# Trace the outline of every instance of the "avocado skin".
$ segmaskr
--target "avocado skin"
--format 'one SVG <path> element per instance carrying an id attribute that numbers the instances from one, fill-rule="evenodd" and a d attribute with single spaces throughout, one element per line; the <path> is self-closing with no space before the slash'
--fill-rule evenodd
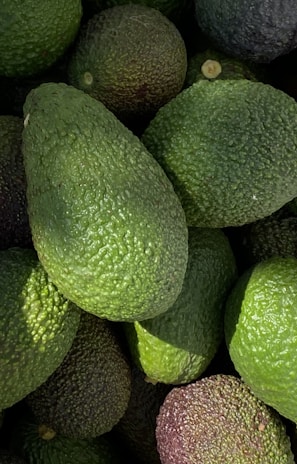
<path id="1" fill-rule="evenodd" d="M 67 300 L 57 289 L 48 276 L 37 257 L 36 252 L 31 249 L 15 247 L 0 251 L 0 361 L 1 370 L 0 383 L 0 410 L 4 410 L 17 403 L 47 379 L 63 360 L 72 343 L 78 327 L 80 316 L 80 309 Z"/>
<path id="2" fill-rule="evenodd" d="M 269 63 L 278 57 L 288 53 L 297 47 L 297 3 L 293 0 L 251 0 L 222 0 L 195 0 L 195 13 L 198 24 L 202 31 L 212 42 L 214 46 L 228 54 L 246 60 L 263 63 Z"/>
<path id="3" fill-rule="evenodd" d="M 26 401 L 29 405 L 37 419 L 38 423 L 45 424 L 66 437 L 81 439 L 99 436 L 110 431 L 120 419 L 126 411 L 131 392 L 131 370 L 120 340 L 111 322 L 82 311 L 80 324 L 72 346 L 61 364 L 51 376 L 38 388 L 26 397 Z"/>
<path id="4" fill-rule="evenodd" d="M 23 131 L 23 149 L 27 186 L 28 213 L 34 246 L 44 267 L 62 293 L 81 308 L 100 317 L 116 321 L 148 318 L 167 310 L 177 297 L 181 289 L 188 257 L 187 230 L 185 213 L 170 181 L 161 167 L 138 138 L 113 115 L 103 104 L 82 91 L 64 83 L 46 83 L 29 92 L 24 107 L 25 127 Z"/>

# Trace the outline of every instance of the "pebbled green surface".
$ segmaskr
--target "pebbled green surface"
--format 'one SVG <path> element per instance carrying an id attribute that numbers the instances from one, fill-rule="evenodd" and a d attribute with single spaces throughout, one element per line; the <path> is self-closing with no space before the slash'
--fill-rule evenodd
<path id="1" fill-rule="evenodd" d="M 34 251 L 20 248 L 13 248 L 0 251 L 0 394 L 0 410 L 8 408 L 23 398 L 47 379 L 62 361 L 70 347 L 78 327 L 80 312 L 75 308 L 59 293 L 39 262 Z"/>
<path id="2" fill-rule="evenodd" d="M 0 0 L 0 75 L 12 77 L 28 76 L 45 70 L 60 58 L 74 40 L 79 28 L 82 15 L 82 9 L 81 0 L 45 0 L 38 2 L 31 0 Z"/>
<path id="3" fill-rule="evenodd" d="M 181 201 L 187 217 L 188 225 L 202 227 L 214 227 L 237 226 L 265 217 L 278 209 L 297 195 L 296 149 L 297 145 L 297 104 L 293 98 L 267 84 L 245 80 L 216 80 L 215 82 L 201 81 L 184 90 L 175 98 L 161 108 L 143 133 L 142 141 L 159 162 L 171 180 Z"/>
<path id="4" fill-rule="evenodd" d="M 118 337 L 111 322 L 101 319 L 84 311 L 81 315 L 80 324 L 75 338 L 69 351 L 61 364 L 49 378 L 39 387 L 25 398 L 40 424 L 45 424 L 63 436 L 72 438 L 81 439 L 99 436 L 111 430 L 118 422 L 124 414 L 128 406 L 131 392 L 131 370 Z"/>
<path id="5" fill-rule="evenodd" d="M 225 335 L 230 355 L 236 369 L 257 396 L 267 404 L 275 408 L 279 413 L 295 422 L 297 421 L 297 372 L 295 362 L 297 350 L 297 283 L 296 279 L 297 271 L 297 259 L 293 257 L 272 257 L 256 265 L 248 270 L 239 278 L 227 300 L 225 316 Z"/>
<path id="6" fill-rule="evenodd" d="M 227 293 L 237 277 L 235 259 L 228 240 L 222 231 L 218 229 L 189 228 L 189 255 L 187 269 L 182 290 L 173 306 L 165 313 L 145 321 L 138 321 L 124 326 L 130 350 L 135 362 L 145 373 L 152 382 L 163 382 L 169 384 L 179 384 L 189 382 L 197 378 L 202 374 L 213 358 L 223 338 L 223 307 Z"/>
<path id="7" fill-rule="evenodd" d="M 185 386 L 174 387 L 168 394 L 160 409 L 157 419 L 156 438 L 162 464 L 187 464 L 191 463 L 208 464 L 277 464 L 294 464 L 294 459 L 291 449 L 291 444 L 281 417 L 271 408 L 255 397 L 250 389 L 243 381 L 231 375 L 223 375 L 219 374 L 203 378 Z"/>
<path id="8" fill-rule="evenodd" d="M 270 62 L 280 56 L 288 53 L 297 47 L 296 31 L 297 27 L 297 5 L 295 0 L 268 0 L 264 1 L 260 0 L 195 0 L 196 14 L 197 23 L 205 35 L 220 49 L 224 50 L 227 54 L 249 60 L 265 63 Z"/>
<path id="9" fill-rule="evenodd" d="M 159 165 L 135 135 L 124 126 L 99 102 L 76 88 L 62 84 L 48 84 L 40 86 L 28 95 L 24 108 L 24 114 L 27 120 L 23 134 L 23 149 L 28 186 L 27 191 L 29 217 L 34 244 L 43 265 L 61 292 L 83 309 L 108 319 L 132 321 L 152 317 L 167 310 L 176 299 L 181 289 L 188 257 L 187 230 L 184 212 L 169 180 Z"/>
<path id="10" fill-rule="evenodd" d="M 179 93 L 183 85 L 187 68 L 187 50 L 183 39 L 177 27 L 164 15 L 159 11 L 146 5 L 132 4 L 125 4 L 102 10 L 99 15 L 94 15 L 81 30 L 75 47 L 71 55 L 68 67 L 69 83 L 82 90 L 101 101 L 115 114 L 124 121 L 136 116 L 152 116 L 162 106 Z M 85 77 L 85 73 L 92 77 L 88 81 Z"/>

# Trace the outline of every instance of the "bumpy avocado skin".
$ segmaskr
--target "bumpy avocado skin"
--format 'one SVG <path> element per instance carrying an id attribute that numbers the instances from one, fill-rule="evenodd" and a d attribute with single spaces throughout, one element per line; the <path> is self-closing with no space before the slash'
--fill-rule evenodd
<path id="1" fill-rule="evenodd" d="M 234 255 L 228 240 L 221 229 L 189 228 L 189 253 L 188 264 L 182 290 L 173 306 L 165 313 L 148 320 L 125 324 L 125 331 L 129 347 L 134 361 L 145 373 L 152 382 L 162 382 L 168 384 L 178 384 L 187 383 L 196 379 L 201 375 L 210 363 L 224 337 L 223 326 L 223 310 L 226 296 L 237 277 L 237 271 Z"/>
<path id="2" fill-rule="evenodd" d="M 249 464 L 252 462 L 256 464 L 293 464 L 294 460 L 290 440 L 281 417 L 272 409 L 255 397 L 247 385 L 240 379 L 231 375 L 217 374 L 212 376 L 206 377 L 185 386 L 174 387 L 168 394 L 161 407 L 157 418 L 156 437 L 162 464 L 186 464 L 190 462 L 226 464 L 227 463 Z"/>
<path id="3" fill-rule="evenodd" d="M 21 117 L 10 115 L 0 115 L 0 215 L 0 248 L 5 249 L 14 246 L 30 247 L 32 245 L 31 234 L 27 212 L 26 189 L 26 184 L 25 173 L 23 163 L 23 156 L 21 150 L 23 121 Z"/>
<path id="4" fill-rule="evenodd" d="M 215 45 L 229 55 L 257 62 L 268 63 L 281 55 L 286 54 L 297 47 L 297 6 L 295 0 L 269 0 L 264 2 L 260 0 L 225 0 L 221 1 L 215 0 L 195 0 L 197 22 L 203 33 L 210 38 Z"/>
<path id="5" fill-rule="evenodd" d="M 131 3 L 105 9 L 97 15 L 92 16 L 86 25 L 81 29 L 77 43 L 71 56 L 68 68 L 69 83 L 101 101 L 118 117 L 126 123 L 136 118 L 143 117 L 150 117 L 164 104 L 179 93 L 183 85 L 187 67 L 187 50 L 183 39 L 178 29 L 168 18 L 155 8 Z"/>
<path id="6" fill-rule="evenodd" d="M 103 320 L 89 313 L 83 312 L 81 316 L 80 325 L 72 346 L 62 363 L 48 379 L 25 399 L 32 409 L 39 423 L 47 425 L 58 433 L 67 437 L 83 439 L 99 436 L 110 431 L 123 415 L 127 408 L 131 392 L 131 370 L 118 337 L 110 321 Z"/>
<path id="7" fill-rule="evenodd" d="M 171 180 L 181 201 L 187 217 L 188 225 L 202 227 L 222 227 L 242 225 L 270 215 L 296 196 L 297 182 L 297 173 L 295 167 L 297 139 L 296 131 L 297 117 L 297 105 L 295 100 L 279 90 L 267 84 L 242 79 L 238 80 L 217 80 L 213 82 L 202 80 L 185 89 L 175 98 L 161 108 L 145 130 L 142 136 L 142 141 L 159 162 Z"/>
<path id="8" fill-rule="evenodd" d="M 25 126 L 23 133 L 23 148 L 27 185 L 28 211 L 34 246 L 44 267 L 62 293 L 81 308 L 98 316 L 114 320 L 134 320 L 148 318 L 167 310 L 177 297 L 181 289 L 188 257 L 187 229 L 184 211 L 171 183 L 161 167 L 136 136 L 130 131 L 101 103 L 82 91 L 63 83 L 48 83 L 40 86 L 29 93 L 24 106 Z"/>
<path id="9" fill-rule="evenodd" d="M 20 2 L 16 0 L 1 0 L 0 37 L 0 75 L 11 77 L 22 77 L 34 75 L 47 69 L 61 57 L 74 40 L 79 28 L 82 15 L 82 9 L 81 0 L 45 0 L 41 3 L 32 1 Z"/>
<path id="10" fill-rule="evenodd" d="M 80 311 L 61 295 L 46 273 L 38 259 L 34 250 L 19 248 L 12 248 L 0 251 L 0 373 L 0 410 L 8 408 L 22 399 L 41 384 L 59 366 L 71 345 L 78 327 L 80 315 Z"/>
<path id="11" fill-rule="evenodd" d="M 155 434 L 156 420 L 160 407 L 171 388 L 171 386 L 160 383 L 155 384 L 151 383 L 142 370 L 134 365 L 131 370 L 132 375 L 131 394 L 128 406 L 123 416 L 113 429 L 115 435 L 115 439 L 122 443 L 130 452 L 132 457 L 136 458 L 138 463 L 160 464 L 160 457 L 157 448 L 156 438 Z"/>

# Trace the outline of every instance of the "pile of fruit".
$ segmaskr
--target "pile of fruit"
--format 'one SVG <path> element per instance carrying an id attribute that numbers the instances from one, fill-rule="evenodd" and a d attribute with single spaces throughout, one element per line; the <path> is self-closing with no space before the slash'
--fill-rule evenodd
<path id="1" fill-rule="evenodd" d="M 292 464 L 297 461 L 297 67 L 297 5 L 294 1 L 225 0 L 55 0 L 0 0 L 0 441 L 0 464 L 119 464 L 126 461 L 135 464 Z"/>

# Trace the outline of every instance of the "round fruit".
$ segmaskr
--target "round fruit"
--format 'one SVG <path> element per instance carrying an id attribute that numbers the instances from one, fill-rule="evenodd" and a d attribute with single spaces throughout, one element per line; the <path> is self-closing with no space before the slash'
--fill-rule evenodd
<path id="1" fill-rule="evenodd" d="M 277 256 L 262 261 L 243 273 L 233 288 L 226 302 L 225 323 L 226 342 L 235 368 L 243 379 L 251 388 L 257 397 L 273 407 L 281 414 L 295 422 L 297 421 L 297 371 L 296 367 L 297 345 L 297 259 L 293 257 L 283 257 Z"/>

